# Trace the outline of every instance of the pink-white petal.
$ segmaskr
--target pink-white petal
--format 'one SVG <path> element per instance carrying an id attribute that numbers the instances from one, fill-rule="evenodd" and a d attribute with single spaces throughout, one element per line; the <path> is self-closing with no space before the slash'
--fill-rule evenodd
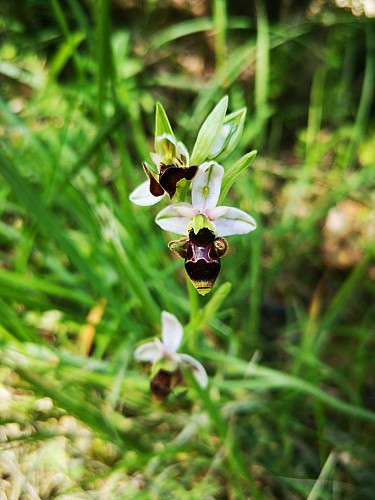
<path id="1" fill-rule="evenodd" d="M 145 343 L 136 348 L 134 354 L 134 358 L 139 361 L 155 362 L 163 357 L 163 353 L 162 344 L 156 338 L 155 341 Z"/>
<path id="2" fill-rule="evenodd" d="M 149 184 L 148 179 L 139 186 L 131 193 L 129 197 L 132 202 L 137 205 L 142 206 L 149 206 L 153 205 L 157 203 L 162 199 L 164 195 L 156 197 L 150 193 Z"/>
<path id="3" fill-rule="evenodd" d="M 226 214 L 230 208 L 231 207 L 222 206 L 217 207 L 212 209 L 206 209 L 205 213 L 209 220 L 214 221 L 219 218 Z"/>
<path id="4" fill-rule="evenodd" d="M 256 222 L 253 217 L 241 210 L 236 208 L 228 207 L 217 207 L 220 208 L 227 208 L 224 214 L 215 220 L 215 225 L 217 229 L 217 234 L 222 237 L 231 235 L 242 234 L 246 234 L 256 229 Z"/>
<path id="5" fill-rule="evenodd" d="M 185 202 L 181 202 L 179 203 L 173 204 L 173 205 L 175 209 L 178 214 L 189 219 L 192 219 L 195 215 L 199 214 L 199 210 L 194 208 L 191 204 Z"/>
<path id="6" fill-rule="evenodd" d="M 208 377 L 205 369 L 201 363 L 191 356 L 186 354 L 180 354 L 180 357 L 184 364 L 192 373 L 200 386 L 204 388 L 208 385 Z"/>
<path id="7" fill-rule="evenodd" d="M 179 234 L 183 235 L 187 235 L 187 228 L 190 218 L 182 215 L 178 210 L 182 208 L 180 206 L 176 209 L 175 205 L 181 205 L 179 204 L 173 204 L 168 206 L 159 212 L 156 217 L 155 221 L 162 229 Z"/>
<path id="8" fill-rule="evenodd" d="M 183 328 L 181 324 L 175 316 L 163 310 L 161 317 L 162 325 L 162 340 L 164 348 L 167 352 L 171 354 L 175 353 L 178 349 L 181 343 L 183 335 Z"/>
<path id="9" fill-rule="evenodd" d="M 192 206 L 201 210 L 202 212 L 207 209 L 211 209 L 215 208 L 219 198 L 221 188 L 221 184 L 224 173 L 224 168 L 216 162 L 212 161 L 210 162 L 206 162 L 200 165 L 199 169 L 192 182 Z"/>

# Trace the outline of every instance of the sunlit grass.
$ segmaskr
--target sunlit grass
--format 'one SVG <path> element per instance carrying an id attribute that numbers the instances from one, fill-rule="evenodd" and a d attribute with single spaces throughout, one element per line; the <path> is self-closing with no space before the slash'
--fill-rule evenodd
<path id="1" fill-rule="evenodd" d="M 375 73 L 374 37 L 370 21 L 335 11 L 328 24 L 318 16 L 313 21 L 303 16 L 286 26 L 269 17 L 261 2 L 255 2 L 256 21 L 248 12 L 232 16 L 229 3 L 213 1 L 213 13 L 160 25 L 153 2 L 127 22 L 103 0 L 95 8 L 70 0 L 67 7 L 52 0 L 46 23 L 35 38 L 11 26 L 8 42 L 0 49 L 3 92 L 0 103 L 2 141 L 0 147 L 0 330 L 1 428 L 0 489 L 22 495 L 28 487 L 45 497 L 64 493 L 72 498 L 84 498 L 92 492 L 118 498 L 349 498 L 372 498 L 375 413 L 371 394 L 373 382 L 374 291 L 373 194 L 375 175 L 371 114 Z M 186 283 L 182 264 L 167 248 L 168 237 L 153 222 L 159 208 L 137 207 L 129 202 L 129 193 L 145 178 L 141 166 L 153 148 L 154 102 L 161 100 L 176 131 L 191 151 L 199 129 L 211 108 L 227 94 L 231 111 L 246 106 L 248 111 L 243 138 L 235 152 L 223 163 L 229 178 L 241 156 L 257 148 L 257 157 L 228 190 L 227 202 L 255 215 L 259 228 L 249 237 L 229 237 L 230 251 L 222 260 L 222 271 L 212 294 L 200 298 Z M 150 399 L 148 371 L 132 359 L 137 343 L 160 335 L 160 311 L 172 312 L 186 327 L 184 350 L 203 362 L 211 380 L 208 392 L 189 380 L 188 391 L 178 390 L 160 405 Z M 204 74 L 179 64 L 187 52 L 183 44 L 195 41 L 205 47 L 202 54 L 189 47 L 189 55 L 205 56 Z M 336 229 L 327 226 L 327 215 L 344 200 L 355 202 L 350 215 L 339 209 Z M 340 239 L 342 246 L 327 259 L 330 238 Z M 38 466 L 52 456 L 64 457 L 49 467 Z M 30 475 L 30 463 L 37 455 L 39 461 Z M 101 314 L 93 321 L 92 310 Z"/>

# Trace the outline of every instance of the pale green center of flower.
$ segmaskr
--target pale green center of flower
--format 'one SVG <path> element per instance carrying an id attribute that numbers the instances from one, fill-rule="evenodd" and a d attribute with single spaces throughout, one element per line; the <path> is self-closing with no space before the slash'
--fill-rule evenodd
<path id="1" fill-rule="evenodd" d="M 192 230 L 194 234 L 198 234 L 199 230 L 206 228 L 208 229 L 215 234 L 216 234 L 216 229 L 215 225 L 211 222 L 210 222 L 206 216 L 206 215 L 200 213 L 200 214 L 194 216 L 191 222 L 189 223 L 188 228 L 188 233 Z"/>

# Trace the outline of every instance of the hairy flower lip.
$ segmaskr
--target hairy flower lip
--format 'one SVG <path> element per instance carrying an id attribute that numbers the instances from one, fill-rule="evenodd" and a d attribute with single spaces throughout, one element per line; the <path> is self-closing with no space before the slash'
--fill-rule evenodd
<path id="1" fill-rule="evenodd" d="M 198 170 L 198 166 L 192 166 L 184 167 L 173 164 L 167 165 L 161 164 L 160 173 L 155 175 L 144 161 L 143 168 L 149 180 L 149 189 L 151 194 L 156 197 L 163 196 L 166 192 L 169 196 L 171 200 L 176 192 L 178 182 L 184 179 L 188 181 L 192 180 Z"/>
<path id="2" fill-rule="evenodd" d="M 184 264 L 186 272 L 193 285 L 200 294 L 204 295 L 212 289 L 220 272 L 221 266 L 220 260 L 226 253 L 228 249 L 228 244 L 224 238 L 217 237 L 207 228 L 205 227 L 199 230 L 197 234 L 192 230 L 189 233 L 189 237 L 184 237 L 178 240 L 170 242 L 168 246 L 171 250 L 176 252 L 185 262 Z"/>
<path id="3" fill-rule="evenodd" d="M 192 180 L 196 174 L 199 166 L 189 166 L 185 167 L 173 165 L 162 165 L 159 176 L 159 183 L 162 188 L 166 191 L 171 199 L 172 199 L 176 192 L 178 182 L 184 179 L 188 181 Z"/>
<path id="4" fill-rule="evenodd" d="M 163 369 L 160 369 L 153 378 L 150 382 L 150 389 L 153 399 L 160 402 L 165 400 L 169 395 L 175 387 L 183 382 L 183 377 L 180 369 L 173 373 Z"/>
<path id="5" fill-rule="evenodd" d="M 194 286 L 198 292 L 203 289 L 209 291 L 213 286 L 220 272 L 221 267 L 220 258 L 214 245 L 215 235 L 207 229 L 203 228 L 196 234 L 192 231 L 186 246 L 185 269 Z"/>

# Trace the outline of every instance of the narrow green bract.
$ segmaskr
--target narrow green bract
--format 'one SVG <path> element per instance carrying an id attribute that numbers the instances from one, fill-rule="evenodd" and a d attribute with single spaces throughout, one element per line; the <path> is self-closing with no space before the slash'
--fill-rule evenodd
<path id="1" fill-rule="evenodd" d="M 156 153 L 163 156 L 164 152 L 160 144 L 157 140 L 157 138 L 165 134 L 169 135 L 173 138 L 175 138 L 173 131 L 166 113 L 164 108 L 160 102 L 157 102 L 156 105 L 155 128 L 155 135 L 154 148 Z"/>

